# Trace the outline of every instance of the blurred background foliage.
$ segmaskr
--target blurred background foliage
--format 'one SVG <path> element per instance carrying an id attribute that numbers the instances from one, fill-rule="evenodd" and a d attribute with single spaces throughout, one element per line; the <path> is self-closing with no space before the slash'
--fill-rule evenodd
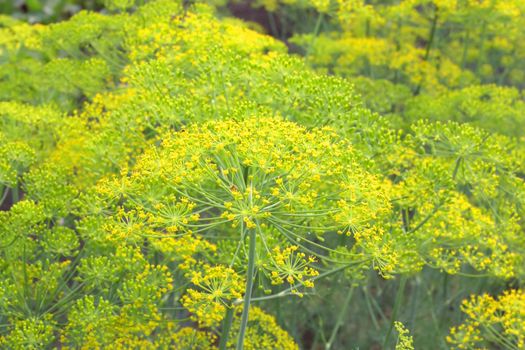
<path id="1" fill-rule="evenodd" d="M 104 7 L 102 1 L 96 0 L 0 0 L 0 13 L 12 16 L 14 18 L 26 21 L 32 23 L 47 23 L 66 19 L 83 9 L 90 10 L 100 10 Z"/>
<path id="2" fill-rule="evenodd" d="M 525 35 L 523 31 L 525 5 L 522 1 L 422 0 L 399 1 L 311 0 L 254 0 L 250 1 L 232 0 L 209 0 L 204 2 L 216 7 L 222 16 L 234 16 L 251 23 L 252 28 L 269 34 L 285 42 L 291 51 L 305 56 L 310 65 L 322 72 L 351 78 L 358 92 L 362 95 L 367 107 L 376 112 L 396 118 L 408 125 L 417 119 L 448 120 L 473 123 L 487 130 L 517 137 L 523 137 L 520 126 L 525 122 L 523 87 L 525 83 Z M 147 0 L 0 0 L 0 12 L 31 23 L 47 23 L 64 19 L 83 9 L 107 12 L 131 10 Z M 198 1 L 188 0 L 184 4 L 188 6 Z"/>

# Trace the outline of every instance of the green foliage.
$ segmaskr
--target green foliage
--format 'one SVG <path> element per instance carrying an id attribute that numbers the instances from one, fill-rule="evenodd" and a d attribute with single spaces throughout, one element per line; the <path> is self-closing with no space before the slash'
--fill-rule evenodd
<path id="1" fill-rule="evenodd" d="M 520 286 L 525 275 L 523 149 L 520 143 L 523 106 L 519 77 L 505 76 L 496 82 L 483 70 L 520 69 L 522 61 L 511 59 L 499 35 L 503 25 L 519 51 L 519 7 L 495 2 L 495 8 L 425 1 L 361 6 L 359 2 L 287 2 L 285 8 L 320 12 L 336 32 L 298 36 L 293 41 L 305 45 L 306 59 L 288 54 L 284 44 L 232 18 L 217 19 L 211 6 L 162 0 L 134 8 L 127 2 L 111 2 L 114 6 L 132 11 L 112 14 L 80 12 L 67 21 L 37 26 L 3 18 L 0 30 L 0 206 L 0 344 L 7 348 L 207 349 L 212 348 L 305 348 L 392 347 L 409 349 L 418 344 L 441 344 L 457 317 L 443 309 L 456 306 L 469 292 L 500 291 L 509 285 Z M 473 303 L 463 307 L 470 319 L 450 334 L 449 343 L 461 347 L 478 318 Z M 456 61 L 463 33 L 478 37 L 484 29 L 486 38 L 467 47 L 464 65 Z M 426 28 L 435 21 L 437 39 L 427 54 L 417 45 Z M 519 343 L 522 332 L 499 318 L 489 321 L 515 333 Z M 279 2 L 263 2 L 267 9 L 279 13 Z M 354 79 L 315 72 L 309 65 Z M 485 29 L 472 25 L 474 15 L 482 17 Z M 519 319 L 519 307 L 507 311 L 511 320 Z M 454 24 L 462 27 L 460 32 L 444 30 Z"/>
<path id="2" fill-rule="evenodd" d="M 408 101 L 404 113 L 408 121 L 415 121 L 422 116 L 433 120 L 442 121 L 452 120 L 462 123 L 470 123 L 478 126 L 488 131 L 495 131 L 511 137 L 522 138 L 523 134 L 521 126 L 524 125 L 525 103 L 522 95 L 518 89 L 493 85 L 475 85 L 458 90 L 453 90 L 437 97 L 433 97 L 429 95 L 420 95 Z"/>
<path id="3" fill-rule="evenodd" d="M 287 1 L 277 7 L 272 1 L 264 2 L 265 6 L 278 12 L 303 12 L 309 9 L 318 11 L 319 25 L 305 30 L 301 24 L 288 23 L 294 27 L 292 41 L 302 47 L 310 63 L 322 71 L 355 78 L 354 80 L 368 107 L 383 114 L 394 114 L 410 122 L 422 118 L 471 122 L 489 130 L 511 136 L 522 137 L 520 130 L 523 99 L 518 89 L 523 89 L 523 53 L 522 44 L 523 4 L 519 1 L 496 1 L 484 2 L 462 1 L 390 1 L 333 1 L 323 10 L 316 1 Z"/>

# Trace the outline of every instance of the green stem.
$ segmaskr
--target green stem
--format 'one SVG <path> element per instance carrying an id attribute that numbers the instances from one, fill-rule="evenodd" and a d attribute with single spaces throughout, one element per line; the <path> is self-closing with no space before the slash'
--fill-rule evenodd
<path id="1" fill-rule="evenodd" d="M 454 180 L 455 180 L 461 164 L 462 160 L 462 156 L 460 156 L 456 159 L 455 166 L 455 167 L 453 171 L 452 178 Z"/>
<path id="2" fill-rule="evenodd" d="M 374 313 L 368 292 L 366 289 L 366 287 L 363 287 L 363 294 L 365 298 L 366 305 L 371 318 L 373 324 L 376 330 L 379 330 L 380 328 L 377 318 Z"/>
<path id="3" fill-rule="evenodd" d="M 500 85 L 504 85 L 504 82 L 507 77 L 509 73 L 513 69 L 515 64 L 513 62 L 511 65 L 507 65 L 505 66 L 503 71 L 499 76 L 497 84 Z M 514 49 L 511 53 L 512 58 L 513 57 L 516 57 L 516 52 Z"/>
<path id="4" fill-rule="evenodd" d="M 432 21 L 432 25 L 429 37 L 426 48 L 424 59 L 425 62 L 429 59 L 430 53 L 434 39 L 436 30 L 437 29 L 438 13 L 437 8 L 436 10 Z"/>
<path id="5" fill-rule="evenodd" d="M 319 13 L 316 23 L 313 34 L 312 39 L 307 50 L 305 57 L 306 58 L 310 55 L 311 51 L 319 34 L 324 17 L 324 13 L 320 12 L 322 13 Z"/>
<path id="6" fill-rule="evenodd" d="M 394 323 L 396 320 L 399 309 L 402 302 L 405 286 L 407 281 L 407 277 L 406 276 L 402 276 L 400 282 L 398 290 L 396 294 L 394 307 L 392 313 L 390 326 L 384 341 L 383 345 L 383 349 L 386 349 L 394 326 Z"/>
<path id="7" fill-rule="evenodd" d="M 436 337 L 439 339 L 442 344 L 441 348 L 444 349 L 448 349 L 448 348 L 445 342 L 439 322 L 438 318 L 435 311 L 436 307 L 434 300 L 432 296 L 432 291 L 431 291 L 427 289 L 427 293 L 430 299 L 430 303 L 431 305 L 430 309 L 432 321 L 434 327 L 434 331 L 433 334 L 436 334 L 440 336 Z"/>
<path id="8" fill-rule="evenodd" d="M 429 57 L 430 57 L 430 53 L 434 40 L 437 27 L 438 19 L 438 8 L 436 7 L 432 21 L 431 28 L 428 41 L 427 42 L 425 54 L 423 60 L 424 62 L 428 61 Z M 414 93 L 415 96 L 419 95 L 421 88 L 422 82 L 420 81 Z"/>
<path id="9" fill-rule="evenodd" d="M 411 298 L 410 319 L 410 326 L 412 329 L 416 327 L 415 322 L 417 305 L 419 290 L 419 285 L 420 283 L 417 277 L 414 281 L 413 289 Z"/>
<path id="10" fill-rule="evenodd" d="M 250 229 L 249 236 L 249 253 L 248 260 L 246 288 L 245 292 L 243 308 L 242 313 L 239 333 L 237 345 L 236 350 L 242 350 L 243 348 L 244 339 L 248 321 L 248 317 L 251 297 L 253 287 L 255 268 L 256 236 L 256 232 L 254 229 Z"/>
<path id="11" fill-rule="evenodd" d="M 277 38 L 279 35 L 277 27 L 273 13 L 270 11 L 267 12 L 267 13 L 269 21 L 270 27 L 271 32 L 273 37 Z"/>
<path id="12" fill-rule="evenodd" d="M 484 61 L 483 58 L 483 52 L 485 44 L 486 34 L 487 24 L 485 20 L 482 20 L 481 27 L 480 40 L 478 58 L 476 64 L 476 75 L 479 75 L 480 68 Z"/>
<path id="13" fill-rule="evenodd" d="M 400 32 L 401 34 L 401 27 L 402 23 L 401 18 L 398 18 L 398 19 L 396 23 L 396 32 L 394 41 L 395 43 L 395 47 L 396 55 L 398 54 L 401 49 L 401 43 L 399 39 L 401 37 Z M 399 75 L 399 69 L 395 69 L 394 74 L 393 83 L 396 84 L 398 83 Z"/>
<path id="14" fill-rule="evenodd" d="M 223 322 L 221 334 L 221 337 L 219 345 L 219 350 L 226 350 L 227 343 L 232 323 L 234 314 L 234 308 L 235 307 L 231 306 L 227 308 L 227 309 L 225 318 Z"/>
<path id="15" fill-rule="evenodd" d="M 15 187 L 11 189 L 12 193 L 12 204 L 14 204 L 18 202 L 20 198 L 19 197 L 19 190 L 17 186 L 15 186 Z"/>
<path id="16" fill-rule="evenodd" d="M 443 279 L 442 290 L 442 299 L 440 311 L 440 318 L 443 319 L 443 315 L 446 313 L 448 301 L 448 295 L 449 281 L 449 277 L 447 273 L 444 273 Z"/>
<path id="17" fill-rule="evenodd" d="M 339 329 L 343 322 L 344 316 L 346 315 L 348 307 L 352 298 L 354 287 L 352 286 L 349 291 L 345 300 L 342 308 L 339 314 L 337 319 L 336 324 L 333 329 L 330 337 L 328 342 L 326 344 L 325 348 L 326 350 L 330 350 L 333 345 Z"/>
<path id="18" fill-rule="evenodd" d="M 424 225 L 436 214 L 443 204 L 444 203 L 439 203 L 441 204 L 436 205 L 432 211 L 432 212 L 427 215 L 423 220 L 412 229 L 407 232 L 409 233 L 413 233 L 417 231 Z"/>
<path id="19" fill-rule="evenodd" d="M 467 60 L 467 56 L 470 42 L 470 30 L 467 29 L 465 35 L 463 46 L 463 50 L 461 64 L 461 70 L 463 70 L 465 68 Z"/>
<path id="20" fill-rule="evenodd" d="M 0 206 L 2 205 L 4 201 L 7 197 L 8 196 L 9 188 L 7 187 L 2 186 L 2 190 L 0 191 L 2 194 L 2 195 L 0 199 Z"/>

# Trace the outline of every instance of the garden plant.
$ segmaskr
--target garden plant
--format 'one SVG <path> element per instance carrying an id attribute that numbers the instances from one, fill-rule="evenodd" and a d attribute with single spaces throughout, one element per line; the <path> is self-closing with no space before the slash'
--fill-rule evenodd
<path id="1" fill-rule="evenodd" d="M 525 30 L 525 2 L 518 0 L 307 0 L 202 1 L 170 0 L 38 1 L 0 1 L 0 89 L 0 349 L 418 349 L 525 349 Z"/>

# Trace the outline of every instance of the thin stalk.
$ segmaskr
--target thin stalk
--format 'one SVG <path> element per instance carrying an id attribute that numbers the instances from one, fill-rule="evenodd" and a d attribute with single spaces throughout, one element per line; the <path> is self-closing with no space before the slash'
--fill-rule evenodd
<path id="1" fill-rule="evenodd" d="M 411 328 L 415 328 L 415 323 L 417 304 L 418 300 L 419 288 L 420 281 L 416 278 L 414 282 L 411 299 L 410 317 L 409 322 Z"/>
<path id="2" fill-rule="evenodd" d="M 428 42 L 427 43 L 424 59 L 424 61 L 427 61 L 430 55 L 431 48 L 434 41 L 436 29 L 437 29 L 438 15 L 438 9 L 436 8 L 432 22 L 431 29 Z"/>
<path id="3" fill-rule="evenodd" d="M 487 325 L 482 325 L 484 329 L 485 329 L 489 332 L 492 337 L 491 338 L 497 343 L 501 345 L 506 349 L 515 350 L 521 350 L 517 346 L 513 344 L 510 340 L 505 337 L 491 326 L 489 324 Z"/>
<path id="4" fill-rule="evenodd" d="M 480 68 L 483 62 L 483 52 L 485 45 L 486 34 L 487 24 L 485 20 L 482 20 L 481 27 L 480 40 L 478 58 L 476 64 L 476 74 L 478 77 L 480 69 Z"/>
<path id="5" fill-rule="evenodd" d="M 234 314 L 234 307 L 233 305 L 227 308 L 227 309 L 225 318 L 223 322 L 221 333 L 221 337 L 219 345 L 219 350 L 226 350 L 227 343 L 232 323 Z"/>
<path id="6" fill-rule="evenodd" d="M 324 13 L 320 12 L 318 16 L 313 33 L 312 39 L 309 45 L 305 55 L 305 60 L 311 53 L 311 51 L 319 34 L 324 17 Z"/>
<path id="7" fill-rule="evenodd" d="M 385 323 L 388 321 L 388 320 L 381 307 L 378 303 L 376 299 L 370 296 L 370 294 L 367 289 L 366 295 L 367 294 L 368 299 L 372 305 L 375 310 L 376 313 L 381 317 L 381 321 Z"/>
<path id="8" fill-rule="evenodd" d="M 26 245 L 24 242 L 23 247 L 23 271 L 22 269 L 23 274 L 24 284 L 23 283 L 24 303 L 26 308 L 29 312 L 30 315 L 31 313 L 31 308 L 30 308 L 28 303 L 29 297 L 29 286 L 27 268 L 26 249 Z"/>
<path id="9" fill-rule="evenodd" d="M 319 325 L 318 329 L 319 331 L 315 333 L 320 333 L 321 339 L 325 344 L 327 341 L 324 330 L 323 321 L 323 319 L 321 318 L 319 318 Z"/>
<path id="10" fill-rule="evenodd" d="M 12 195 L 12 203 L 14 204 L 18 202 L 20 198 L 18 186 L 16 186 L 11 189 Z"/>
<path id="11" fill-rule="evenodd" d="M 399 309 L 402 303 L 405 286 L 407 281 L 407 277 L 406 276 L 402 276 L 400 282 L 398 290 L 396 294 L 394 306 L 393 311 L 391 317 L 391 323 L 383 344 L 383 349 L 386 349 L 394 326 L 394 323 L 396 320 Z"/>
<path id="12" fill-rule="evenodd" d="M 442 289 L 442 300 L 440 304 L 440 308 L 439 313 L 440 319 L 443 319 L 443 316 L 446 312 L 448 301 L 449 278 L 447 273 L 446 272 L 443 276 Z"/>
<path id="13" fill-rule="evenodd" d="M 435 289 L 435 287 L 428 287 L 429 283 L 423 283 L 422 286 L 425 290 L 428 298 L 430 314 L 432 322 L 433 330 L 432 335 L 433 333 L 433 340 L 436 341 L 436 348 L 438 348 L 437 342 L 439 342 L 439 349 L 449 349 L 445 340 L 445 337 L 441 328 L 439 319 L 436 313 L 436 305 L 435 300 L 433 296 Z M 432 280 L 435 278 L 431 275 L 428 277 Z M 428 278 L 424 280 L 428 282 Z M 432 285 L 432 283 L 429 284 Z"/>
<path id="14" fill-rule="evenodd" d="M 455 180 L 460 167 L 462 160 L 462 156 L 458 157 L 455 163 L 455 167 L 453 171 L 452 178 L 454 180 Z"/>
<path id="15" fill-rule="evenodd" d="M 277 38 L 279 35 L 279 34 L 273 13 L 270 11 L 267 12 L 267 13 L 269 21 L 270 27 L 272 34 L 273 37 Z"/>
<path id="16" fill-rule="evenodd" d="M 401 48 L 401 43 L 399 39 L 401 36 L 401 28 L 402 24 L 401 17 L 398 17 L 397 21 L 396 22 L 396 32 L 394 41 L 395 43 L 395 47 L 396 55 L 398 54 Z M 399 75 L 399 68 L 394 71 L 393 83 L 396 84 L 398 83 Z"/>
<path id="17" fill-rule="evenodd" d="M 246 287 L 243 308 L 242 313 L 239 333 L 237 345 L 236 350 L 242 350 L 248 321 L 248 317 L 251 298 L 255 270 L 256 236 L 256 232 L 254 229 L 250 229 L 249 234 L 249 249 Z"/>
<path id="18" fill-rule="evenodd" d="M 8 187 L 2 187 L 2 191 L 1 191 L 3 195 L 2 196 L 0 199 L 0 206 L 2 205 L 5 199 L 6 199 L 9 192 L 9 191 Z"/>
<path id="19" fill-rule="evenodd" d="M 339 329 L 343 322 L 345 316 L 347 312 L 348 307 L 352 298 L 354 287 L 352 286 L 349 291 L 346 298 L 345 299 L 343 306 L 340 312 L 339 313 L 336 323 L 333 329 L 330 337 L 328 342 L 326 344 L 325 348 L 326 350 L 330 350 L 333 345 Z"/>
<path id="20" fill-rule="evenodd" d="M 513 65 L 511 66 L 506 66 L 502 72 L 499 76 L 497 80 L 497 85 L 504 85 L 504 82 L 509 73 L 513 67 Z M 513 57 L 516 54 L 512 54 Z"/>
<path id="21" fill-rule="evenodd" d="M 467 60 L 467 56 L 470 42 L 470 30 L 466 30 L 465 37 L 464 36 L 463 50 L 461 64 L 461 70 L 463 70 L 465 68 Z"/>
<path id="22" fill-rule="evenodd" d="M 413 233 L 417 231 L 423 226 L 436 214 L 443 204 L 441 202 L 440 204 L 435 206 L 431 213 L 428 214 L 415 228 L 408 231 L 408 233 Z"/>
<path id="23" fill-rule="evenodd" d="M 376 330 L 379 330 L 380 328 L 376 317 L 373 310 L 372 305 L 370 301 L 370 298 L 367 291 L 366 292 L 365 287 L 363 287 L 363 294 L 365 298 L 366 305 L 371 318 L 373 324 Z"/>
<path id="24" fill-rule="evenodd" d="M 432 21 L 431 28 L 428 41 L 427 42 L 426 48 L 425 55 L 423 59 L 424 62 L 428 61 L 433 42 L 434 42 L 436 30 L 437 29 L 438 17 L 438 8 L 436 7 Z M 415 96 L 419 95 L 421 88 L 422 82 L 420 81 L 414 92 Z"/>

